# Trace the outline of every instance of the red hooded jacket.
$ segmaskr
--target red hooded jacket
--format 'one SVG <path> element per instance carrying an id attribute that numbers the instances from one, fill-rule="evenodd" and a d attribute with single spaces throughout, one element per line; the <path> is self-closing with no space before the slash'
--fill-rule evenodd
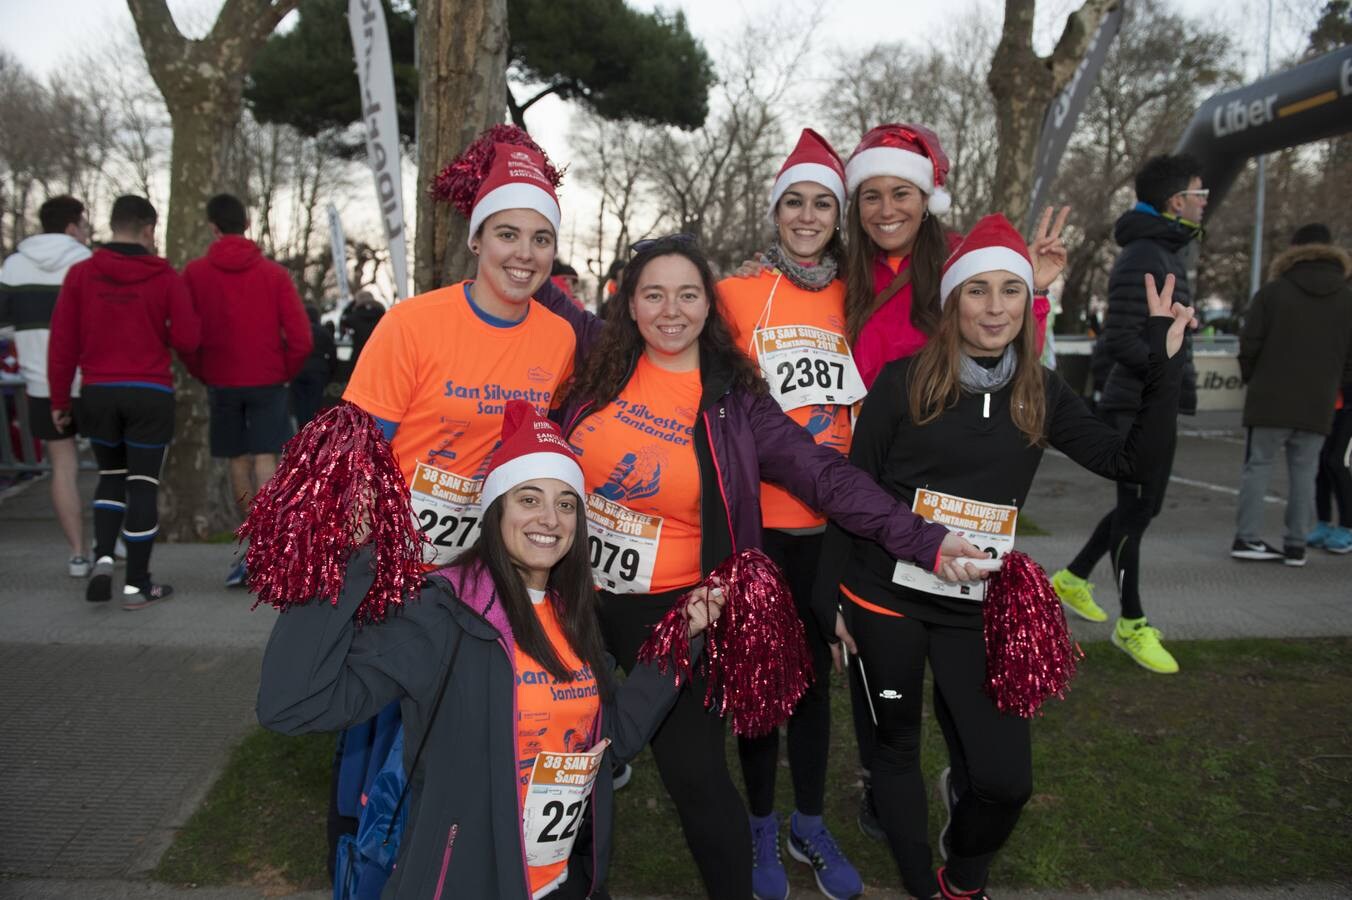
<path id="1" fill-rule="evenodd" d="M 292 380 L 301 369 L 314 344 L 311 329 L 300 298 L 286 268 L 264 257 L 255 243 L 239 235 L 223 235 L 209 246 L 206 256 L 192 261 L 185 267 L 184 278 L 202 320 L 203 334 L 199 351 L 184 358 L 191 374 L 212 387 L 248 387 L 280 384 Z"/>
<path id="2" fill-rule="evenodd" d="M 182 356 L 196 350 L 201 336 L 201 324 L 183 281 L 166 259 L 148 253 L 136 255 L 102 247 L 89 259 L 69 268 L 53 311 L 48 356 L 48 373 L 52 409 L 65 410 L 71 407 L 71 385 L 78 366 L 85 385 L 135 383 L 172 386 L 170 346 Z"/>

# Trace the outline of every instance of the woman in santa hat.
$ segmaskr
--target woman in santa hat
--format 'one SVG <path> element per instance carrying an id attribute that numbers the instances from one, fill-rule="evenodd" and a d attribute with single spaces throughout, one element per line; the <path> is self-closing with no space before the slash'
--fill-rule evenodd
<path id="1" fill-rule="evenodd" d="M 1046 444 L 1107 479 L 1130 479 L 1156 465 L 1176 416 L 1184 329 L 1195 324 L 1190 309 L 1172 302 L 1172 278 L 1158 291 L 1149 281 L 1151 365 L 1141 411 L 1126 437 L 1098 421 L 1064 380 L 1039 364 L 1033 303 L 1034 265 L 1024 241 L 1002 215 L 983 218 L 938 271 L 938 305 L 929 341 L 913 356 L 883 366 L 856 423 L 850 460 L 879 480 L 892 495 L 932 521 L 944 521 L 998 558 L 1014 549 L 1018 516 Z M 1033 787 L 1028 720 L 1000 711 L 984 689 L 987 661 L 982 626 L 983 573 L 961 560 L 943 563 L 949 580 L 934 577 L 865 537 L 851 536 L 831 525 L 822 558 L 846 561 L 838 599 L 851 610 L 848 631 L 834 596 L 817 595 L 819 626 L 833 631 L 861 662 L 877 732 L 871 779 L 878 815 L 907 891 L 917 897 L 984 897 L 989 863 L 1008 838 Z M 949 817 L 938 848 L 948 864 L 933 872 L 919 743 L 925 660 L 934 676 L 936 712 L 949 747 L 951 768 L 939 780 Z"/>
<path id="2" fill-rule="evenodd" d="M 554 260 L 560 209 L 554 189 L 561 179 L 540 148 L 521 129 L 497 125 L 481 135 L 437 177 L 433 194 L 451 204 L 470 221 L 468 244 L 478 261 L 473 277 L 399 302 L 382 317 L 364 347 L 343 397 L 376 418 L 396 454 L 419 528 L 428 540 L 424 558 L 429 569 L 449 563 L 474 543 L 482 524 L 479 495 L 489 457 L 499 438 L 504 397 L 526 397 L 541 412 L 547 411 L 573 364 L 574 336 L 567 324 L 531 299 L 547 280 Z M 339 767 L 334 783 L 352 785 L 352 791 L 334 794 L 336 809 L 354 817 L 359 809 L 364 762 L 350 754 L 352 773 Z M 380 733 L 345 735 L 344 745 L 370 741 L 386 747 L 398 717 L 386 716 Z"/>
<path id="3" fill-rule="evenodd" d="M 593 574 L 601 593 L 600 614 L 607 647 L 627 669 L 652 628 L 689 589 L 735 552 L 763 545 L 759 483 L 763 477 L 852 530 L 933 571 L 939 569 L 941 556 L 980 556 L 973 544 L 949 538 L 942 526 L 922 522 L 784 413 L 758 370 L 733 341 L 715 301 L 716 287 L 708 261 L 691 235 L 675 235 L 637 243 L 605 321 L 571 307 L 564 296 L 540 298 L 575 325 L 582 359 L 564 397 L 564 434 L 578 453 L 588 488 Z M 652 742 L 655 759 L 710 898 L 751 898 L 751 836 L 747 813 L 726 768 L 723 719 L 703 708 L 704 683 L 696 677 Z"/>
<path id="4" fill-rule="evenodd" d="M 624 683 L 616 684 L 603 649 L 589 562 L 582 470 L 557 429 L 524 400 L 512 400 L 501 420 L 501 445 L 494 453 L 482 484 L 483 524 L 477 538 L 453 563 L 424 578 L 419 592 L 379 621 L 358 627 L 359 610 L 372 584 L 376 556 L 369 542 L 351 556 L 339 601 L 294 606 L 278 618 L 264 657 L 258 699 L 258 719 L 268 728 L 288 734 L 336 730 L 364 720 L 392 701 L 403 706 L 409 816 L 384 897 L 584 898 L 605 882 L 611 835 L 611 765 L 640 751 L 674 702 L 678 688 L 654 665 L 633 665 Z M 716 590 L 686 607 L 691 637 L 720 615 L 722 595 Z M 588 812 L 593 839 L 585 849 L 577 847 L 579 826 Z"/>
<path id="5" fill-rule="evenodd" d="M 829 142 L 806 128 L 773 183 L 768 213 L 775 237 L 762 257 L 765 267 L 754 277 L 725 279 L 718 284 L 719 301 L 736 346 L 757 364 L 774 398 L 791 419 L 808 430 L 818 444 L 847 454 L 852 431 L 850 406 L 866 394 L 845 335 L 843 260 L 840 221 L 845 202 L 845 169 Z M 862 881 L 822 821 L 830 734 L 830 648 L 810 617 L 810 597 L 826 518 L 776 484 L 761 484 L 764 550 L 783 569 L 807 631 L 816 676 L 788 722 L 788 754 L 794 791 L 794 811 L 790 818 L 788 848 L 791 857 L 811 865 L 823 893 L 830 897 L 852 897 L 862 891 Z M 780 741 L 777 729 L 760 738 L 739 738 L 739 753 L 751 817 L 754 894 L 762 900 L 781 900 L 788 895 L 787 875 L 780 855 L 779 822 L 773 807 Z"/>
<path id="6" fill-rule="evenodd" d="M 950 163 L 935 132 L 918 124 L 882 124 L 866 132 L 845 165 L 849 205 L 847 217 L 846 308 L 847 330 L 863 380 L 870 387 L 886 362 L 915 354 L 936 331 L 940 306 L 939 283 L 941 268 L 961 235 L 946 232 L 939 218 L 950 209 L 952 198 L 947 188 Z M 1046 291 L 1064 266 L 1065 256 L 1059 237 L 1069 209 L 1063 209 L 1053 227 L 1050 207 L 1041 219 L 1031 254 L 1034 261 L 1034 306 L 1039 354 L 1050 305 Z"/>

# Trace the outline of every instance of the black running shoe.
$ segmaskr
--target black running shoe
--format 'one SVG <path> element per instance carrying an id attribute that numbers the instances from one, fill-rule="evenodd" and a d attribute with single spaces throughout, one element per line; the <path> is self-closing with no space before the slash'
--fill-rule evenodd
<path id="1" fill-rule="evenodd" d="M 871 788 L 871 779 L 866 774 L 863 779 L 863 786 L 861 794 L 857 822 L 858 826 L 864 835 L 878 842 L 886 843 L 886 834 L 882 828 L 877 816 L 877 812 Z"/>
<path id="2" fill-rule="evenodd" d="M 128 584 L 124 589 L 122 604 L 124 610 L 133 611 L 142 609 L 167 599 L 173 594 L 173 588 L 169 585 L 149 583 L 143 587 L 138 588 Z"/>
<path id="3" fill-rule="evenodd" d="M 612 790 L 617 791 L 626 786 L 629 782 L 633 773 L 632 766 L 628 763 L 622 763 L 612 768 Z"/>
<path id="4" fill-rule="evenodd" d="M 1282 560 L 1285 555 L 1282 551 L 1263 541 L 1248 541 L 1236 538 L 1232 545 L 1230 554 L 1232 558 L 1244 560 L 1263 561 L 1269 561 Z"/>
<path id="5" fill-rule="evenodd" d="M 107 602 L 111 599 L 112 579 L 114 560 L 110 557 L 101 557 L 94 565 L 91 576 L 86 588 L 86 601 L 91 602 Z"/>
<path id="6" fill-rule="evenodd" d="M 1306 556 L 1305 547 L 1300 547 L 1286 546 L 1284 549 L 1284 565 L 1294 567 L 1303 567 L 1306 563 Z"/>

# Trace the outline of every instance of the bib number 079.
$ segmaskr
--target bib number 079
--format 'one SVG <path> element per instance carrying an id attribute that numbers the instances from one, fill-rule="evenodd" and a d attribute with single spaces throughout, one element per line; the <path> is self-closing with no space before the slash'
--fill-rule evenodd
<path id="1" fill-rule="evenodd" d="M 622 548 L 612 542 L 604 541 L 595 535 L 588 535 L 591 567 L 608 575 L 614 575 L 626 581 L 633 581 L 637 575 L 640 561 L 639 552 L 633 548 Z"/>
<path id="2" fill-rule="evenodd" d="M 434 546 L 450 548 L 464 548 L 474 533 L 474 527 L 478 521 L 478 517 L 471 515 L 458 516 L 451 514 L 441 516 L 439 520 L 435 510 L 425 509 L 417 514 L 420 521 L 419 531 L 428 535 L 439 525 L 442 529 L 431 539 Z"/>
<path id="3" fill-rule="evenodd" d="M 787 394 L 798 388 L 807 388 L 815 386 L 824 389 L 842 389 L 844 381 L 844 364 L 825 360 L 802 357 L 795 361 L 785 361 L 778 364 L 775 371 L 782 379 L 779 389 L 781 394 Z"/>

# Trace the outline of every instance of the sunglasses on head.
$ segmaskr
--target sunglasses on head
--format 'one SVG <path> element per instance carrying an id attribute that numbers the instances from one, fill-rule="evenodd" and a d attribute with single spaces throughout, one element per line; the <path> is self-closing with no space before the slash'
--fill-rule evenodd
<path id="1" fill-rule="evenodd" d="M 697 244 L 697 238 L 694 234 L 682 232 L 674 234 L 641 240 L 630 245 L 631 256 L 644 253 L 660 245 L 691 246 Z"/>

